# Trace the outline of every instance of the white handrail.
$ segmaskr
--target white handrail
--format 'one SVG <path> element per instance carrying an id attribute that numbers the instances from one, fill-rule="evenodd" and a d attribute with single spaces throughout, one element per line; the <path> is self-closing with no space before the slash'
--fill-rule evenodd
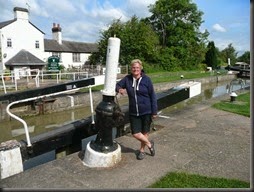
<path id="1" fill-rule="evenodd" d="M 89 86 L 89 92 L 90 98 L 91 112 L 92 120 L 92 124 L 95 124 L 94 117 L 93 103 L 93 100 L 91 88 L 93 86 Z"/>
<path id="2" fill-rule="evenodd" d="M 9 111 L 10 107 L 15 104 L 20 102 L 13 102 L 9 104 L 6 109 L 7 112 L 10 116 L 19 121 L 23 124 L 25 131 L 27 141 L 28 145 L 26 146 L 31 147 L 31 145 L 29 133 L 28 129 L 27 124 L 24 120 L 13 114 Z"/>
<path id="3" fill-rule="evenodd" d="M 45 95 L 35 97 L 31 98 L 23 99 L 24 100 L 15 101 L 7 105 L 6 110 L 9 115 L 15 119 L 21 122 L 24 126 L 28 147 L 31 147 L 31 144 L 30 137 L 27 124 L 24 120 L 10 112 L 10 108 L 12 105 L 20 103 L 29 101 L 47 97 L 57 95 L 64 93 L 66 93 L 76 91 L 82 88 L 75 88 L 77 89 L 73 89 L 59 92 Z"/>
<path id="4" fill-rule="evenodd" d="M 36 87 L 40 87 L 39 83 L 39 79 L 40 71 L 41 70 L 37 69 L 36 68 L 37 74 L 35 78 Z"/>

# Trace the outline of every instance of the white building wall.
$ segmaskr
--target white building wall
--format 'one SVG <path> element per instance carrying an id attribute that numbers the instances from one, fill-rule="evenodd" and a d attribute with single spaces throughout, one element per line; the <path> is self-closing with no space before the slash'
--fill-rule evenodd
<path id="1" fill-rule="evenodd" d="M 80 68 L 84 65 L 87 60 L 88 62 L 88 59 L 91 54 L 85 53 L 80 53 L 80 62 L 73 62 L 72 59 L 72 53 L 71 56 L 71 60 L 72 62 L 71 63 L 72 67 Z"/>
<path id="2" fill-rule="evenodd" d="M 73 63 L 72 58 L 72 53 L 62 53 L 62 62 L 60 63 L 62 66 L 63 64 L 66 69 L 71 67 L 72 63 Z"/>
<path id="3" fill-rule="evenodd" d="M 87 61 L 89 60 L 89 56 L 92 54 L 88 53 L 83 53 L 85 54 L 81 54 L 81 57 L 82 65 Z"/>
<path id="4" fill-rule="evenodd" d="M 0 72 L 5 70 L 6 68 L 4 64 L 6 62 L 14 56 L 21 50 L 24 49 L 28 51 L 43 61 L 47 63 L 48 57 L 52 56 L 52 52 L 44 52 L 44 34 L 34 26 L 29 23 L 29 16 L 27 12 L 17 11 L 13 16 L 18 19 L 14 22 L 0 29 L 0 43 L 2 55 L 2 62 L 0 62 Z M 80 53 L 80 62 L 73 62 L 72 53 L 64 53 L 60 53 L 62 58 L 59 64 L 64 65 L 66 69 L 72 67 L 82 67 L 87 60 L 91 54 L 89 53 Z M 12 47 L 7 47 L 7 39 L 10 38 L 12 42 Z M 39 48 L 35 48 L 36 41 L 39 41 Z M 61 31 L 60 33 L 57 35 L 61 35 Z"/>
<path id="5" fill-rule="evenodd" d="M 91 54 L 85 53 L 81 53 L 80 56 L 81 62 L 73 62 L 72 53 L 68 53 L 62 52 L 64 53 L 61 53 L 62 60 L 59 64 L 64 66 L 65 68 L 65 69 L 73 67 L 82 67 L 87 60 L 88 62 L 88 59 Z M 43 57 L 46 59 L 44 60 L 43 61 L 47 62 L 48 57 L 52 56 L 52 52 L 45 52 L 43 55 Z"/>
<path id="6" fill-rule="evenodd" d="M 17 21 L 10 24 L 1 29 L 1 39 L 2 55 L 6 54 L 6 58 L 3 58 L 3 63 L 4 63 L 10 59 L 15 55 L 21 50 L 24 49 L 28 51 L 34 55 L 42 60 L 44 60 L 44 38 L 44 34 L 37 29 L 26 20 L 17 20 Z M 12 47 L 7 47 L 7 39 L 10 38 L 12 42 Z M 37 39 L 39 42 L 39 47 L 37 50 L 35 47 L 35 43 Z M 2 68 L 5 69 L 5 67 L 3 64 Z"/>

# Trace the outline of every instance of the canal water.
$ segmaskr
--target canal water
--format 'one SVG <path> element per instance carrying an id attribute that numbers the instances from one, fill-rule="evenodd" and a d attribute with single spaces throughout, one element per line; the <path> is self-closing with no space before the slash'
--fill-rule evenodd
<path id="1" fill-rule="evenodd" d="M 24 119 L 27 123 L 29 131 L 31 137 L 45 132 L 50 131 L 56 128 L 77 120 L 82 119 L 86 117 L 91 116 L 91 111 L 90 107 L 84 107 L 76 109 L 63 111 L 54 113 L 28 117 L 24 117 Z M 216 97 L 226 94 L 230 94 L 230 92 L 238 90 L 245 87 L 249 87 L 249 81 L 245 81 L 243 86 L 242 82 L 230 82 L 226 82 L 212 83 L 201 85 L 201 94 L 199 95 L 176 104 L 165 109 L 168 112 L 185 107 L 186 105 L 190 105 L 196 103 Z M 25 139 L 25 132 L 22 124 L 14 119 L 10 119 L 12 120 L 1 122 L 0 127 L 0 143 L 6 141 L 14 139 L 18 141 Z"/>

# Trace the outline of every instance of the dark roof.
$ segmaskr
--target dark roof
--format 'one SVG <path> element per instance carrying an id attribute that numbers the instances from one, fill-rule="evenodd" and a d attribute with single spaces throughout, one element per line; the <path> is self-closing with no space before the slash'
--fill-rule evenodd
<path id="1" fill-rule="evenodd" d="M 86 43 L 80 42 L 68 41 L 62 40 L 62 44 L 59 44 L 56 40 L 44 39 L 44 48 L 46 52 L 62 52 L 79 53 L 90 53 L 97 52 L 98 50 L 98 44 L 94 43 Z"/>
<path id="2" fill-rule="evenodd" d="M 46 63 L 29 52 L 23 49 L 20 51 L 14 56 L 5 63 L 6 66 L 22 66 L 27 65 L 31 66 L 46 65 Z"/>
<path id="3" fill-rule="evenodd" d="M 11 19 L 13 20 L 9 20 L 4 22 L 0 22 L 0 29 L 16 21 L 16 19 Z"/>

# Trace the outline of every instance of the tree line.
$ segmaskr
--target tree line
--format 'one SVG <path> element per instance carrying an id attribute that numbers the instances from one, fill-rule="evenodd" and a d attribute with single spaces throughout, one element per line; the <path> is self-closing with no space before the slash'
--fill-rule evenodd
<path id="1" fill-rule="evenodd" d="M 128 22 L 123 22 L 119 19 L 113 20 L 110 26 L 107 30 L 100 31 L 100 37 L 98 43 L 98 52 L 93 53 L 89 59 L 92 65 L 96 65 L 100 64 L 105 65 L 106 61 L 107 47 L 108 38 L 116 36 L 121 39 L 121 44 L 119 61 L 120 65 L 128 65 L 132 59 L 139 58 L 144 62 L 144 67 L 147 72 L 164 71 L 194 70 L 199 69 L 206 69 L 207 66 L 211 67 L 215 69 L 227 64 L 229 57 L 232 65 L 237 61 L 239 61 L 250 63 L 250 52 L 248 51 L 238 58 L 237 53 L 232 44 L 229 44 L 228 47 L 221 51 L 216 47 L 213 41 L 208 41 L 209 33 L 207 30 L 200 32 L 199 28 L 204 21 L 202 19 L 203 12 L 198 9 L 197 5 L 190 0 L 158 0 L 153 4 L 148 6 L 149 12 L 151 12 L 151 17 L 139 18 L 134 14 Z"/>

